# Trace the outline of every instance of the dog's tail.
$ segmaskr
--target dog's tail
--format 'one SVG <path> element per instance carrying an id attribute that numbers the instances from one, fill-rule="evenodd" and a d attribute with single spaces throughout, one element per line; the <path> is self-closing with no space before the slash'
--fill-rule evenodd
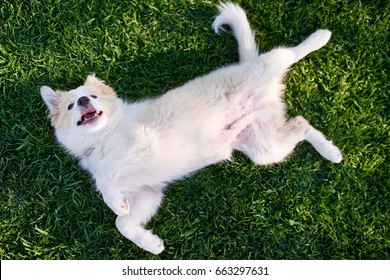
<path id="1" fill-rule="evenodd" d="M 245 13 L 241 7 L 236 4 L 230 2 L 219 4 L 218 8 L 219 14 L 214 21 L 212 27 L 217 34 L 221 30 L 226 30 L 221 26 L 225 25 L 229 25 L 233 32 L 234 37 L 238 40 L 240 63 L 244 63 L 252 60 L 258 56 L 258 49 L 254 37 L 254 33 L 250 26 Z"/>

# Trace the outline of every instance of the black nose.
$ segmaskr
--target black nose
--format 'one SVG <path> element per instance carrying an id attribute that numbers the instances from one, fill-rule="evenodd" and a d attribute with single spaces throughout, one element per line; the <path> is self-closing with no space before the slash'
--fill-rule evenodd
<path id="1" fill-rule="evenodd" d="M 78 103 L 79 106 L 87 107 L 90 101 L 90 100 L 87 96 L 83 96 L 79 98 L 77 103 Z"/>

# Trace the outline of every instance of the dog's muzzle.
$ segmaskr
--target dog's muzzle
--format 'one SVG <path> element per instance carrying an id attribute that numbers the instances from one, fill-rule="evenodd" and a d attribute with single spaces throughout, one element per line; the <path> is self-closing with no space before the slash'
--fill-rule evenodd
<path id="1" fill-rule="evenodd" d="M 94 107 L 90 101 L 90 98 L 86 96 L 83 96 L 78 99 L 77 103 L 81 111 L 81 118 L 77 123 L 78 127 L 79 126 L 91 123 L 97 120 L 103 113 L 103 112 L 98 110 Z"/>

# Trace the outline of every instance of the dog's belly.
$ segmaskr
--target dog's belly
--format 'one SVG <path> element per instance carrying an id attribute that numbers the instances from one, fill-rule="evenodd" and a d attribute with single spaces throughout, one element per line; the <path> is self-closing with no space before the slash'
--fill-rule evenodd
<path id="1" fill-rule="evenodd" d="M 124 178 L 122 182 L 131 181 L 138 185 L 160 185 L 182 178 L 203 167 L 224 160 L 230 159 L 234 147 L 237 142 L 238 135 L 255 121 L 268 123 L 279 122 L 283 119 L 283 106 L 280 100 L 281 87 L 275 79 L 260 85 L 257 79 L 248 79 L 249 76 L 254 75 L 248 66 L 243 67 L 241 73 L 239 67 L 232 73 L 231 68 L 220 71 L 217 79 L 214 74 L 198 79 L 168 93 L 152 102 L 140 115 L 135 129 L 130 129 L 135 135 L 134 145 L 140 145 L 136 150 L 130 148 L 130 155 L 118 154 L 122 158 L 119 168 L 120 177 Z M 240 77 L 237 83 L 234 78 L 243 74 L 247 75 L 245 79 Z"/>
<path id="2" fill-rule="evenodd" d="M 233 150 L 232 145 L 236 136 L 239 132 L 231 128 L 231 122 L 217 122 L 210 121 L 207 125 L 196 121 L 186 125 L 185 129 L 180 125 L 172 127 L 168 132 L 157 132 L 152 129 L 149 133 L 145 134 L 145 139 L 150 139 L 149 144 L 142 149 L 132 152 L 126 153 L 122 152 L 112 156 L 111 165 L 115 161 L 114 175 L 119 185 L 125 189 L 129 187 L 149 185 L 150 186 L 163 186 L 172 181 L 183 178 L 204 167 L 217 162 L 230 159 Z"/>
<path id="3" fill-rule="evenodd" d="M 204 167 L 222 160 L 226 160 L 230 158 L 232 151 L 232 141 L 226 141 L 226 137 L 221 136 L 222 132 L 210 135 L 206 132 L 201 135 L 196 133 L 190 134 L 184 134 L 178 135 L 172 134 L 166 139 L 169 141 L 160 146 L 158 153 L 151 155 L 151 159 L 149 163 L 144 166 L 143 173 L 146 174 L 153 174 L 153 183 L 168 182 L 182 178 Z"/>

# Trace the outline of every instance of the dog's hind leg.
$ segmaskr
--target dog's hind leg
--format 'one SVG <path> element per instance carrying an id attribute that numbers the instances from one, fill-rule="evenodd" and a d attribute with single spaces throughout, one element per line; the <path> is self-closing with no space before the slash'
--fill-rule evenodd
<path id="1" fill-rule="evenodd" d="M 262 76 L 261 77 L 260 83 L 265 83 L 263 82 L 276 77 L 281 78 L 283 74 L 287 71 L 290 66 L 298 61 L 310 53 L 320 48 L 326 44 L 330 40 L 331 32 L 327 30 L 318 30 L 312 34 L 305 40 L 297 46 L 289 48 L 283 47 L 276 48 L 270 51 L 259 56 L 259 59 L 254 63 L 259 63 L 260 67 L 258 68 Z M 266 72 L 263 70 L 266 69 Z"/>
<path id="2" fill-rule="evenodd" d="M 287 122 L 285 124 L 278 132 L 277 140 L 276 142 L 280 150 L 286 152 L 286 154 L 290 153 L 300 141 L 306 140 L 316 149 L 318 153 L 328 160 L 333 162 L 338 163 L 342 160 L 342 156 L 340 151 L 331 141 L 327 140 L 323 134 L 312 126 L 306 119 L 301 116 L 293 118 Z"/>
<path id="3" fill-rule="evenodd" d="M 296 47 L 290 48 L 295 53 L 296 59 L 295 57 L 295 62 L 299 61 L 301 59 L 310 53 L 321 48 L 322 47 L 328 42 L 331 36 L 331 32 L 328 30 L 321 29 L 311 34 L 308 38 L 298 45 Z"/>
<path id="4" fill-rule="evenodd" d="M 292 152 L 298 143 L 305 140 L 312 144 L 315 149 L 325 158 L 338 164 L 342 158 L 340 150 L 330 141 L 328 141 L 322 133 L 309 124 L 307 120 L 300 116 L 298 116 L 288 121 L 280 128 L 275 131 L 268 131 L 264 133 L 261 122 L 256 122 L 246 128 L 237 139 L 236 148 L 245 153 L 255 164 L 265 165 L 279 162 Z"/>
<path id="5" fill-rule="evenodd" d="M 341 162 L 342 158 L 342 156 L 341 152 L 331 141 L 327 140 L 323 134 L 319 131 L 310 125 L 309 126 L 305 133 L 305 140 L 306 140 L 316 149 L 318 153 L 328 160 L 332 162 L 337 163 Z"/>
<path id="6" fill-rule="evenodd" d="M 286 156 L 292 152 L 297 143 L 303 140 L 303 134 L 302 129 L 293 129 L 292 120 L 287 123 L 291 128 L 283 127 L 283 131 L 279 130 L 275 130 L 273 126 L 260 121 L 261 120 L 257 120 L 244 129 L 238 136 L 234 145 L 234 149 L 241 151 L 251 159 L 255 164 L 266 165 L 281 162 Z"/>
<path id="7" fill-rule="evenodd" d="M 140 191 L 127 195 L 130 206 L 130 214 L 126 216 L 118 216 L 116 220 L 116 225 L 121 234 L 133 242 L 141 248 L 154 254 L 160 254 L 164 249 L 164 245 L 162 240 L 158 236 L 153 234 L 150 230 L 145 229 L 146 224 L 154 215 L 160 206 L 162 199 L 162 193 L 159 188 L 143 187 Z"/>

